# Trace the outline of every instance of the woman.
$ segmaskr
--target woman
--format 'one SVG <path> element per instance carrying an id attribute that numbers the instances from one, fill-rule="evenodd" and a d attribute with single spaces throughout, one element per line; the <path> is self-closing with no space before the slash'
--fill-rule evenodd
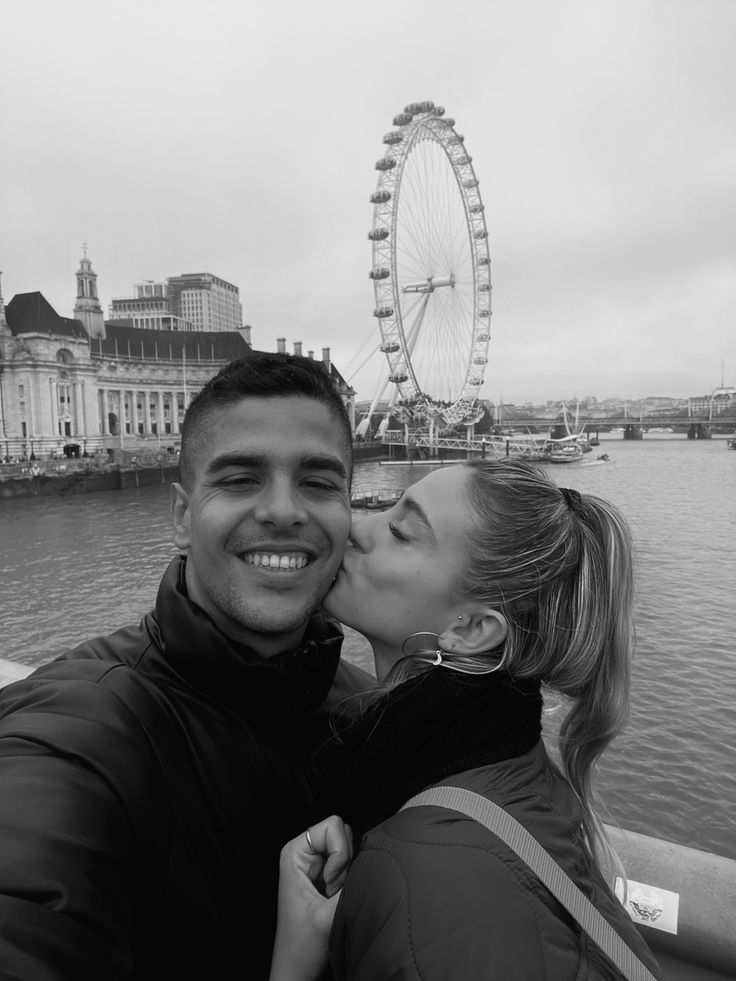
<path id="1" fill-rule="evenodd" d="M 323 813 L 337 813 L 352 826 L 358 851 L 341 893 L 330 939 L 330 965 L 337 981 L 512 979 L 559 981 L 624 977 L 515 852 L 474 819 L 436 805 L 400 808 L 424 787 L 451 784 L 498 804 L 532 834 L 653 974 L 657 965 L 604 878 L 611 856 L 592 806 L 591 775 L 597 759 L 626 721 L 633 634 L 632 544 L 625 522 L 615 509 L 598 498 L 555 486 L 540 469 L 517 461 L 472 463 L 438 470 L 411 487 L 391 510 L 356 523 L 338 576 L 326 603 L 329 612 L 365 635 L 372 644 L 380 689 L 357 722 L 344 726 L 322 762 L 327 781 Z M 292 920 L 309 936 L 315 910 L 325 917 L 325 902 L 311 884 L 327 850 L 301 836 L 283 850 L 279 930 L 272 979 L 319 976 L 295 965 Z M 563 696 L 569 707 L 559 734 L 559 767 L 551 762 L 541 741 L 542 690 Z M 324 931 L 302 945 L 315 962 Z"/>

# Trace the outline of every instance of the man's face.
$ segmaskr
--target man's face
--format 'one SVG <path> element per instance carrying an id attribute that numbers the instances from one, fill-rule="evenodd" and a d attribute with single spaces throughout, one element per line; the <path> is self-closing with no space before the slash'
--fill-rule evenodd
<path id="1" fill-rule="evenodd" d="M 334 578 L 347 538 L 351 519 L 348 480 L 350 461 L 343 428 L 326 406 L 309 398 L 292 396 L 272 398 L 244 398 L 238 403 L 213 410 L 193 454 L 193 474 L 189 488 L 174 484 L 172 506 L 176 546 L 187 550 L 186 582 L 190 599 L 205 610 L 226 635 L 251 645 L 260 656 L 267 658 L 299 644 L 307 618 L 319 605 Z"/>

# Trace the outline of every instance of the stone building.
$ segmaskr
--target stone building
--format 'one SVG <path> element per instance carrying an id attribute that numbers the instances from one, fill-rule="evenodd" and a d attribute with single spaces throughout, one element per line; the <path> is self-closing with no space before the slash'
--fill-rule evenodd
<path id="1" fill-rule="evenodd" d="M 96 277 L 85 251 L 77 275 L 77 297 L 73 320 L 59 315 L 40 292 L 17 294 L 5 307 L 0 283 L 0 459 L 33 459 L 105 452 L 114 458 L 119 451 L 176 450 L 185 408 L 204 383 L 231 360 L 248 356 L 251 349 L 249 327 L 238 330 L 195 331 L 140 329 L 125 321 L 104 321 L 97 294 Z M 322 361 L 338 386 L 353 418 L 354 393 L 331 363 L 328 348 L 324 348 Z M 279 338 L 278 349 L 285 350 L 285 341 Z M 295 344 L 295 353 L 300 353 L 301 345 Z"/>

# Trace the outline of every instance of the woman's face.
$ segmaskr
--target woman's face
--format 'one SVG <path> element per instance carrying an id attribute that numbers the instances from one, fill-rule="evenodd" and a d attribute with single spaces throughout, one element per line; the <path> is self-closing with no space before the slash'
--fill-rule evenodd
<path id="1" fill-rule="evenodd" d="M 334 584 L 324 604 L 330 614 L 364 634 L 373 646 L 378 677 L 382 678 L 394 662 L 402 656 L 402 644 L 412 633 L 423 631 L 439 634 L 463 613 L 464 601 L 456 586 L 467 564 L 466 538 L 472 531 L 472 516 L 465 499 L 466 467 L 454 466 L 436 470 L 407 490 L 399 502 L 388 511 L 354 521 L 348 545 Z"/>

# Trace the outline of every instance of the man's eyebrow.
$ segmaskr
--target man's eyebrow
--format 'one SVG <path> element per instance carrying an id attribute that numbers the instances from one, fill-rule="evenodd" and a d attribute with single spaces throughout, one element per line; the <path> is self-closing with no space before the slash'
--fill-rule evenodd
<path id="1" fill-rule="evenodd" d="M 265 454 L 259 454 L 234 452 L 232 453 L 223 453 L 209 461 L 206 470 L 207 474 L 215 474 L 224 469 L 231 467 L 244 467 L 257 468 L 265 465 L 267 459 Z"/>
<path id="2" fill-rule="evenodd" d="M 229 467 L 262 468 L 268 465 L 269 459 L 266 454 L 262 454 L 242 452 L 234 452 L 230 453 L 224 453 L 212 459 L 208 464 L 206 470 L 208 475 L 216 474 Z M 347 477 L 347 470 L 339 457 L 328 454 L 306 454 L 299 458 L 298 465 L 299 469 L 315 471 L 328 471 L 334 473 L 343 479 Z"/>
<path id="3" fill-rule="evenodd" d="M 424 525 L 430 536 L 434 544 L 437 545 L 437 541 L 435 533 L 427 516 L 425 511 L 417 501 L 411 497 L 403 495 L 401 499 L 401 503 L 405 509 L 414 515 Z"/>
<path id="4" fill-rule="evenodd" d="M 328 471 L 333 472 L 342 478 L 347 478 L 347 469 L 339 457 L 326 454 L 322 455 L 310 454 L 302 457 L 300 461 L 300 468 L 306 470 Z"/>

